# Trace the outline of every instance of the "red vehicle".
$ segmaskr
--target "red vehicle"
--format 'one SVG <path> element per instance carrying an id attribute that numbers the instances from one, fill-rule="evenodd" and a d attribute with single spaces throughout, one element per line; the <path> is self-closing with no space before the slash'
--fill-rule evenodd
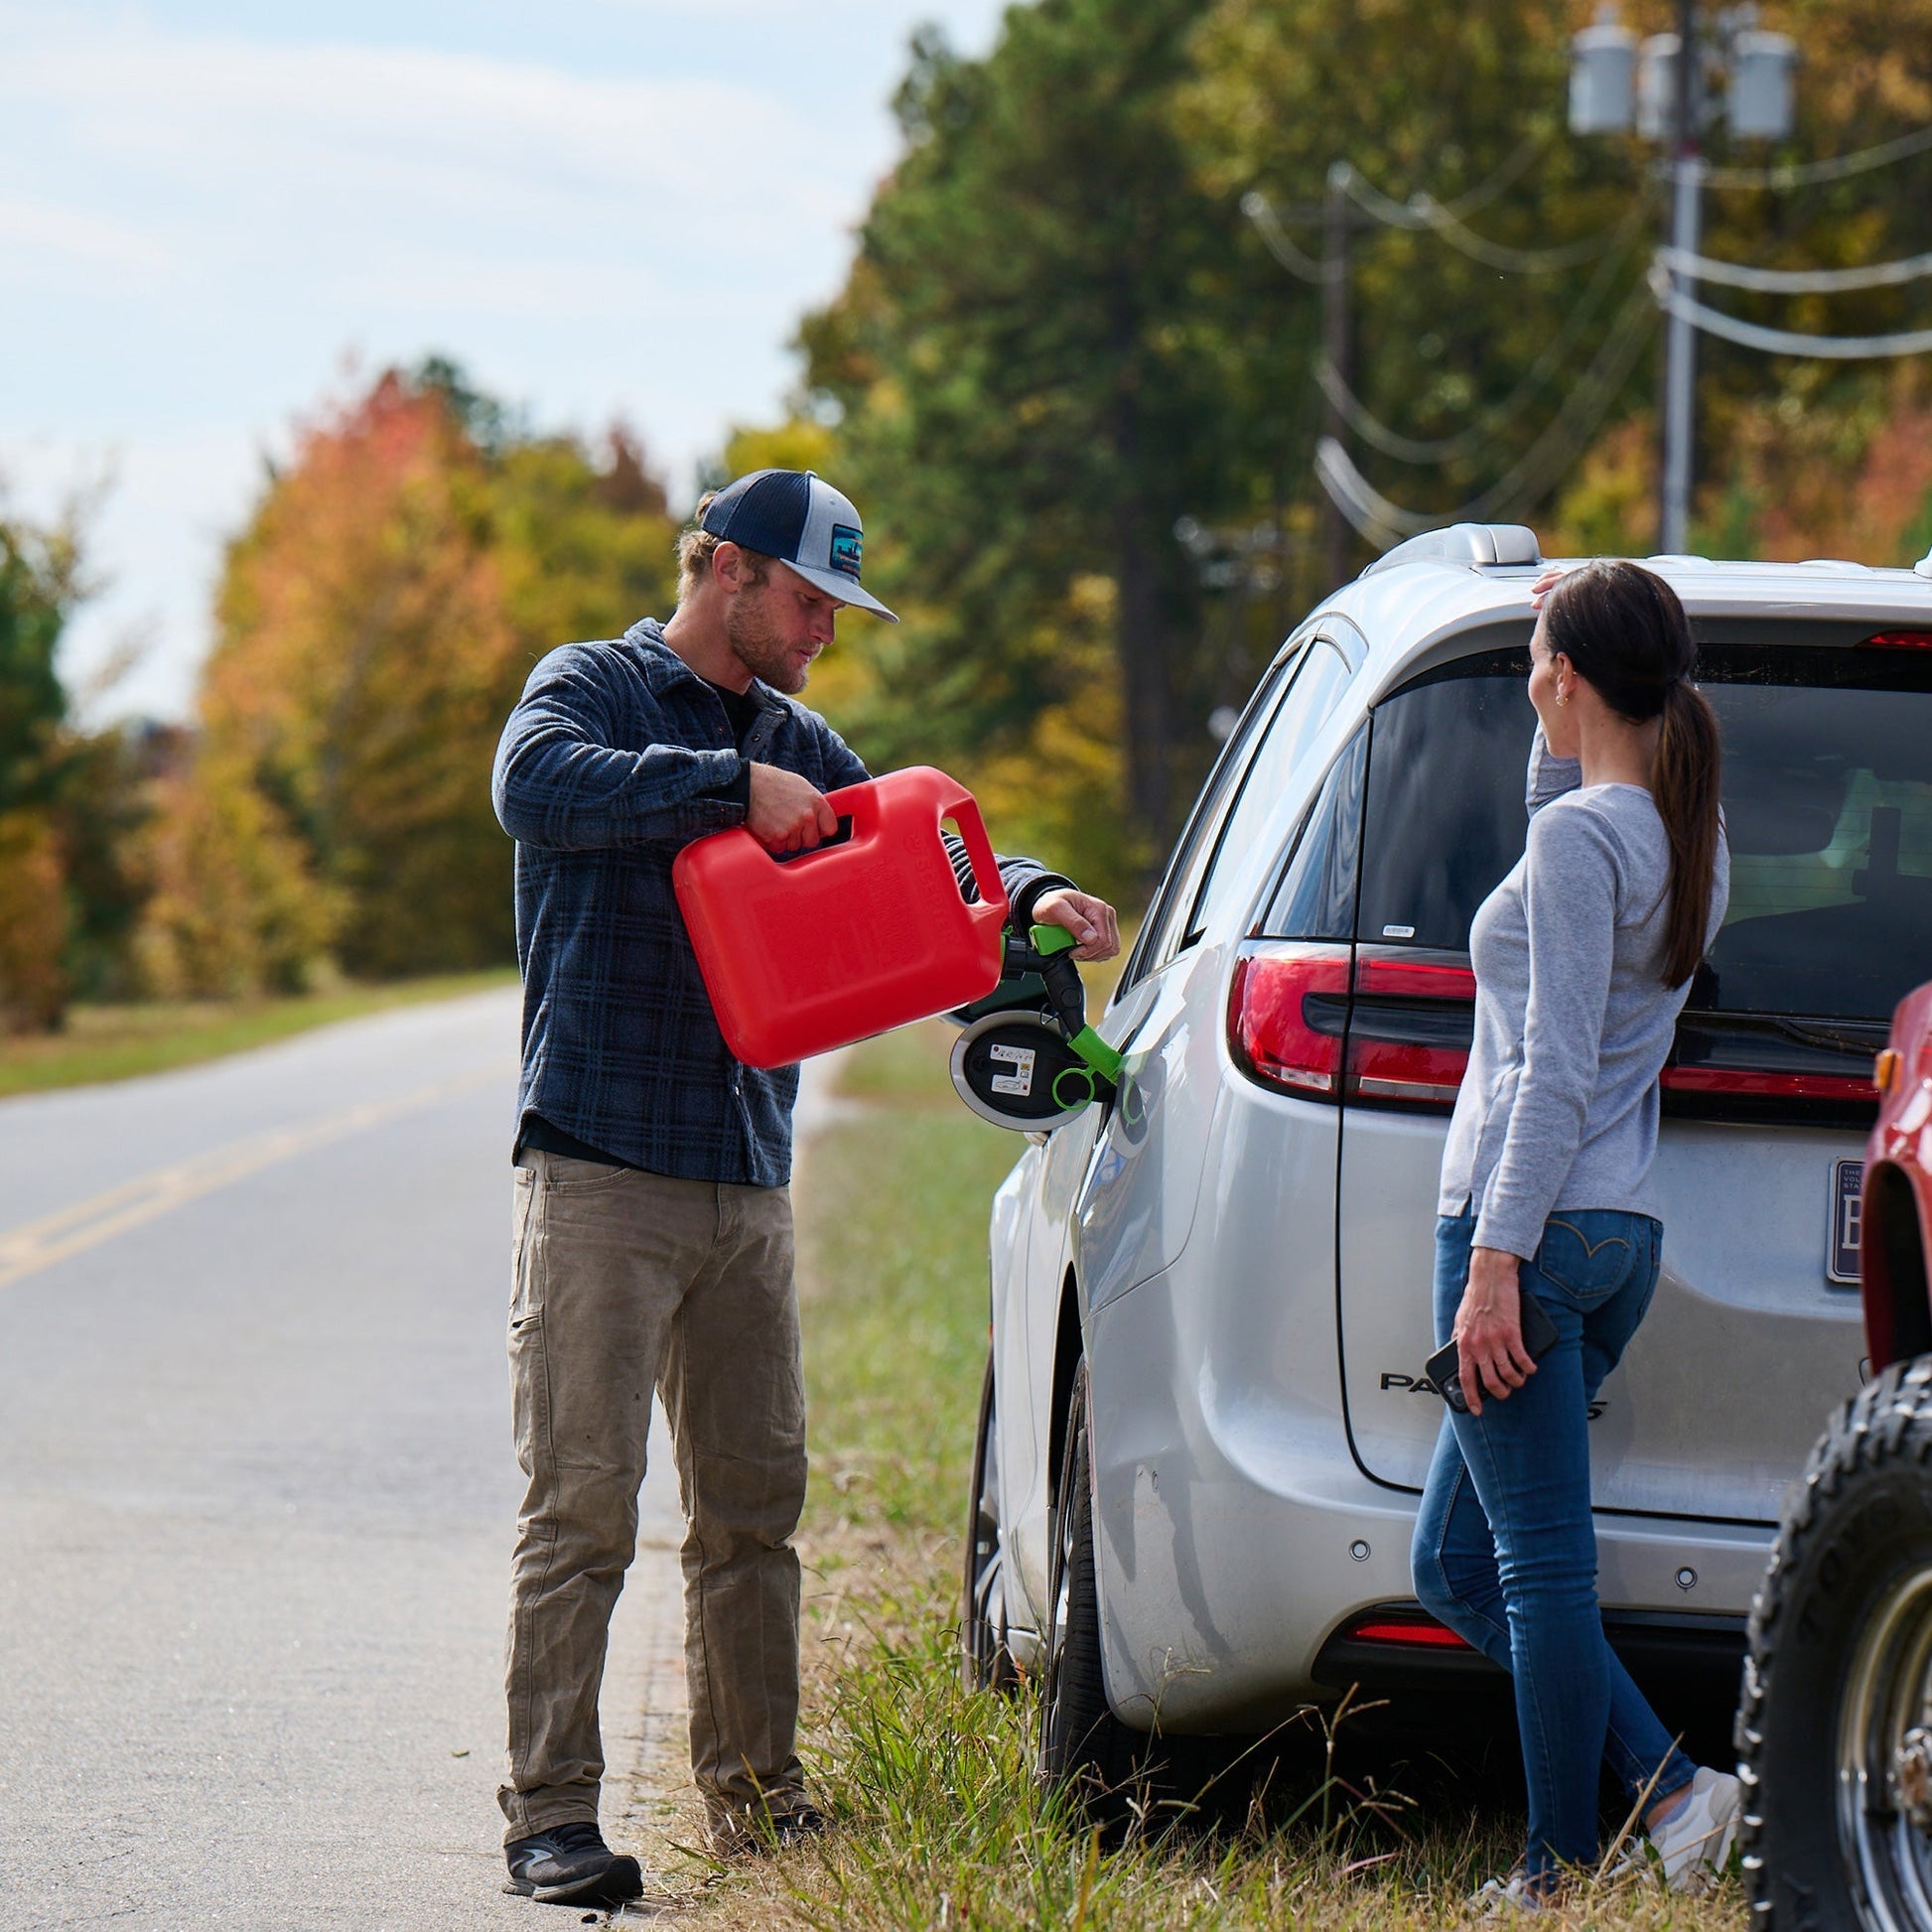
<path id="1" fill-rule="evenodd" d="M 1741 1852 L 1757 1925 L 1889 1932 L 1932 1927 L 1932 1300 L 1928 1299 L 1927 1255 L 1932 1248 L 1932 983 L 1899 1004 L 1874 1075 L 1881 1102 L 1861 1175 L 1840 1174 L 1843 1237 L 1858 1246 L 1869 1378 L 1813 1449 L 1800 1483 L 1790 1491 L 1765 1582 L 1755 1601 L 1736 1737 L 1745 1796 Z"/>

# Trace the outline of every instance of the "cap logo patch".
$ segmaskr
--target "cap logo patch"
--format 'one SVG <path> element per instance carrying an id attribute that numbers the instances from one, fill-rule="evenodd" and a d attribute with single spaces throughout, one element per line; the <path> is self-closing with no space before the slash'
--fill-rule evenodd
<path id="1" fill-rule="evenodd" d="M 861 574 L 862 550 L 862 534 L 859 529 L 843 525 L 834 525 L 831 534 L 830 567 L 857 580 Z"/>

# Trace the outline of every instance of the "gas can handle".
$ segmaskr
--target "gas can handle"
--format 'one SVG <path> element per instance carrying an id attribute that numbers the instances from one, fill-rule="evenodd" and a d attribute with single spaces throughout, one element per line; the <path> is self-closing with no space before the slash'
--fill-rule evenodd
<path id="1" fill-rule="evenodd" d="M 1008 907 L 1008 898 L 995 854 L 977 802 L 969 792 L 961 790 L 949 801 L 941 800 L 938 815 L 941 820 L 950 815 L 957 823 L 961 840 L 966 849 L 983 906 L 997 907 L 1003 923 Z"/>

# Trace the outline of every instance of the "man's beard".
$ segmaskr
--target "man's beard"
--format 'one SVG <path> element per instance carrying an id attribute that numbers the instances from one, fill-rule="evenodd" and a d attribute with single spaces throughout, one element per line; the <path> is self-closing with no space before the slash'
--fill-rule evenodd
<path id="1" fill-rule="evenodd" d="M 781 693 L 792 696 L 805 688 L 809 674 L 809 666 L 794 666 L 790 660 L 793 647 L 785 643 L 757 595 L 741 595 L 729 601 L 725 614 L 726 637 L 736 658 L 755 676 Z"/>

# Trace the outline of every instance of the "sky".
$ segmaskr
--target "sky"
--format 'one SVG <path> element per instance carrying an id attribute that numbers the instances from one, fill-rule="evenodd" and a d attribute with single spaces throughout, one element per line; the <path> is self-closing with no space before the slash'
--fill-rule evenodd
<path id="1" fill-rule="evenodd" d="M 222 542 L 240 526 L 294 425 L 383 366 L 440 350 L 542 427 L 594 431 L 621 415 L 686 504 L 697 465 L 735 424 L 773 420 L 797 374 L 788 345 L 800 316 L 841 286 L 859 218 L 897 149 L 890 104 L 915 24 L 935 20 L 962 53 L 984 54 L 997 34 L 1003 0 L 341 0 L 326 7 L 261 0 L 162 0 L 148 5 L 0 3 L 0 497 L 35 518 L 81 500 L 96 591 L 69 627 L 62 667 L 91 716 L 188 714 Z M 97 689 L 103 666 L 139 652 L 117 684 Z"/>

